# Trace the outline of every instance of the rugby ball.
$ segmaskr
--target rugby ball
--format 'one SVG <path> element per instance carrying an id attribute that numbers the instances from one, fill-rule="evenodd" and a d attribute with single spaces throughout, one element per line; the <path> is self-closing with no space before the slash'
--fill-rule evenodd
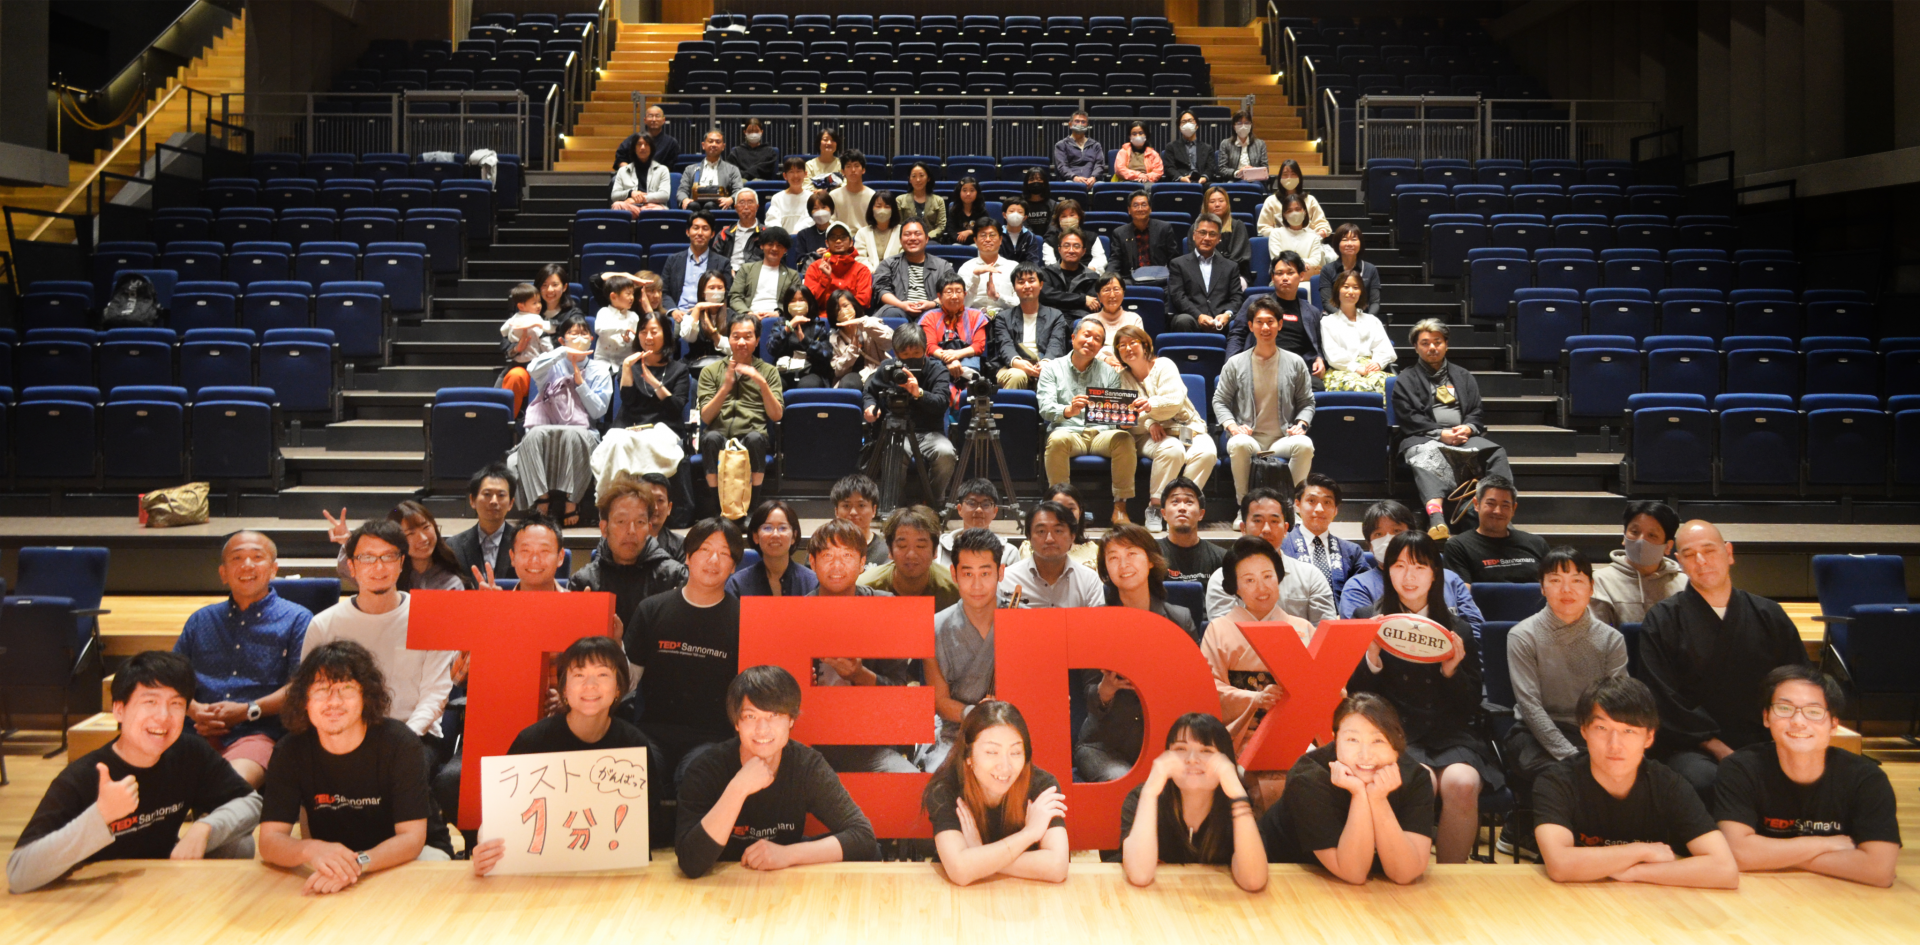
<path id="1" fill-rule="evenodd" d="M 1382 649 L 1404 660 L 1420 663 L 1441 663 L 1452 657 L 1456 647 L 1453 639 L 1443 625 L 1424 617 L 1404 613 L 1380 617 L 1376 636 Z"/>

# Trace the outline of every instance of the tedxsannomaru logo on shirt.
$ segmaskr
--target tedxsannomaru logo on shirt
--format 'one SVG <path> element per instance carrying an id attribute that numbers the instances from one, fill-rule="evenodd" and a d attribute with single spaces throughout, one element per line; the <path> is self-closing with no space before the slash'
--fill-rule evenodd
<path id="1" fill-rule="evenodd" d="M 660 640 L 658 646 L 659 651 L 666 652 L 676 652 L 684 655 L 707 658 L 731 659 L 733 654 L 717 649 L 687 643 L 680 641 Z"/>
<path id="2" fill-rule="evenodd" d="M 776 836 L 783 831 L 792 831 L 797 829 L 797 825 L 786 823 L 780 823 L 771 827 L 761 828 L 751 828 L 747 825 L 737 824 L 732 828 L 732 838 L 737 839 L 751 840 L 768 839 Z"/>
<path id="3" fill-rule="evenodd" d="M 1841 822 L 1769 817 L 1763 818 L 1765 827 L 1772 831 L 1803 836 L 1812 835 L 1837 835 L 1845 832 L 1845 827 Z"/>
<path id="4" fill-rule="evenodd" d="M 185 806 L 185 802 L 178 802 L 154 810 L 129 816 L 115 821 L 109 824 L 109 830 L 115 837 L 143 829 L 182 810 Z"/>
<path id="5" fill-rule="evenodd" d="M 360 798 L 350 798 L 335 794 L 314 794 L 313 810 L 355 810 L 376 807 L 382 803 L 383 798 L 379 796 Z"/>

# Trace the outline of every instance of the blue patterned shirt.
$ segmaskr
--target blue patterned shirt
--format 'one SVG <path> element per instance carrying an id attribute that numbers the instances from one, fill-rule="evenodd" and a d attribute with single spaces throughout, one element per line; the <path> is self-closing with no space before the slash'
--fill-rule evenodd
<path id="1" fill-rule="evenodd" d="M 311 612 L 271 591 L 245 611 L 234 604 L 233 598 L 201 608 L 189 617 L 173 650 L 191 661 L 197 678 L 194 700 L 206 704 L 228 701 L 248 703 L 272 694 L 291 679 L 299 665 Z M 232 732 L 231 739 L 259 733 L 277 739 L 286 733 L 277 716 L 264 716 L 257 721 L 240 723 Z"/>

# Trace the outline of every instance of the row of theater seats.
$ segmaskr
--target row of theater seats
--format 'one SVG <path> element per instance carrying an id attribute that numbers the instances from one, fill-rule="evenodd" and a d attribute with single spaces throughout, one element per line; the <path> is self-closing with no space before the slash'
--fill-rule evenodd
<path id="1" fill-rule="evenodd" d="M 1439 214 L 1427 221 L 1426 242 L 1430 243 L 1430 275 L 1457 279 L 1479 259 L 1572 259 L 1607 263 L 1614 260 L 1673 261 L 1688 259 L 1724 264 L 1737 234 L 1730 218 L 1722 215 L 1686 214 L 1671 218 L 1649 214 L 1623 214 L 1610 224 L 1600 215 L 1560 214 L 1550 218 L 1537 214 L 1497 214 L 1489 221 L 1468 215 Z M 1794 263 L 1789 250 L 1755 248 L 1738 250 L 1731 263 L 1746 277 L 1767 280 L 1766 287 L 1796 266 L 1773 266 L 1769 263 Z M 1661 268 L 1629 267 L 1619 272 L 1633 284 L 1651 288 L 1662 287 L 1638 280 L 1660 279 L 1665 271 Z M 1700 271 L 1718 287 L 1720 265 L 1708 265 Z"/>
<path id="2" fill-rule="evenodd" d="M 981 70 L 968 75 L 946 70 L 918 73 L 895 70 L 869 73 L 851 70 L 792 70 L 777 74 L 771 71 L 745 70 L 730 76 L 723 72 L 694 69 L 667 91 L 672 94 L 699 95 L 930 95 L 1097 96 L 1116 97 L 1200 95 L 1209 87 L 1184 72 L 1115 72 L 1104 75 L 1084 72 L 1053 73 L 1030 71 L 1008 73 Z"/>
<path id="3" fill-rule="evenodd" d="M 296 249 L 292 244 L 275 241 L 244 241 L 225 248 L 219 242 L 173 240 L 162 253 L 155 254 L 152 243 L 126 242 L 103 243 L 93 260 L 97 282 L 93 297 L 105 302 L 126 272 L 145 276 L 153 283 L 161 307 L 171 307 L 176 285 L 230 281 L 244 294 L 255 294 L 261 284 L 289 281 L 306 286 L 363 279 L 379 285 L 394 312 L 428 312 L 431 300 L 432 269 L 427 245 L 413 242 L 372 242 L 365 246 L 345 241 L 308 241 Z M 29 307 L 23 321 L 36 328 L 72 324 L 75 307 L 68 305 L 55 312 Z M 33 284 L 23 298 L 40 298 L 54 292 L 70 294 L 72 285 L 44 280 Z M 50 324 L 39 319 L 42 313 L 61 319 Z"/>
<path id="4" fill-rule="evenodd" d="M 1296 43 L 1337 45 L 1348 44 L 1388 44 L 1399 43 L 1421 45 L 1448 43 L 1461 46 L 1490 44 L 1486 30 L 1475 20 L 1416 16 L 1392 17 L 1369 17 L 1323 16 L 1318 18 L 1302 17 L 1281 17 L 1270 20 L 1270 28 L 1281 32 L 1290 31 Z"/>
<path id="5" fill-rule="evenodd" d="M 11 414 L 13 443 L 26 448 L 11 449 L 14 478 L 60 484 L 122 480 L 132 482 L 200 480 L 218 483 L 266 482 L 278 484 L 279 456 L 275 440 L 280 404 L 275 390 L 263 386 L 208 386 L 191 396 L 185 388 L 161 386 L 122 386 L 104 394 L 93 386 L 27 387 L 16 404 L 9 395 L 0 410 Z"/>
<path id="6" fill-rule="evenodd" d="M 524 70 L 492 63 L 481 69 L 453 66 L 433 68 L 395 68 L 382 71 L 366 68 L 347 69 L 334 84 L 333 91 L 340 93 L 392 93 L 416 91 L 475 91 L 526 92 L 533 101 L 543 99 L 550 88 L 566 88 L 567 76 L 577 52 L 547 53 L 529 62 Z M 411 114 L 450 114 L 454 109 L 450 102 L 410 102 L 406 110 Z M 359 112 L 362 103 L 347 99 L 329 99 L 316 104 L 316 110 L 337 113 Z M 379 111 L 388 111 L 387 105 L 379 102 Z"/>
<path id="7" fill-rule="evenodd" d="M 1709 399 L 1698 394 L 1646 393 L 1631 395 L 1625 406 L 1626 448 L 1629 492 L 1670 492 L 1676 489 L 1830 494 L 1837 490 L 1872 493 L 1920 485 L 1920 395 L 1904 394 L 1882 400 L 1871 394 L 1843 394 L 1725 393 Z"/>
<path id="8" fill-rule="evenodd" d="M 1699 289 L 1724 297 L 1733 292 L 1781 291 L 1791 294 L 1800 288 L 1800 264 L 1787 249 L 1742 249 L 1730 260 L 1725 249 L 1669 249 L 1664 255 L 1657 249 L 1636 248 L 1595 250 L 1576 246 L 1528 250 L 1512 247 L 1476 247 L 1466 250 L 1464 266 L 1452 261 L 1452 254 L 1436 256 L 1428 263 L 1428 273 L 1441 278 L 1468 277 L 1468 313 L 1493 317 L 1504 313 L 1517 292 L 1530 287 L 1586 293 L 1603 286 L 1612 289 L 1634 289 L 1655 294 L 1671 289 Z"/>
<path id="9" fill-rule="evenodd" d="M 1633 162 L 1613 159 L 1590 159 L 1584 162 L 1565 159 L 1535 159 L 1525 162 L 1515 159 L 1483 159 L 1472 162 L 1460 159 L 1429 158 L 1423 162 L 1403 158 L 1369 157 L 1364 173 L 1368 213 L 1386 214 L 1394 211 L 1392 199 L 1396 186 L 1402 184 L 1496 184 L 1508 188 L 1525 184 L 1550 184 L 1565 188 L 1586 184 L 1598 184 L 1629 188 L 1634 185 Z M 1644 210 L 1635 208 L 1630 212 L 1658 212 L 1650 208 Z"/>
<path id="10" fill-rule="evenodd" d="M 1572 422 L 1611 423 L 1619 417 L 1630 396 L 1640 393 L 1680 393 L 1711 397 L 1724 393 L 1766 393 L 1791 395 L 1840 394 L 1893 397 L 1920 394 L 1920 338 L 1886 339 L 1877 346 L 1867 338 L 1854 336 L 1809 336 L 1797 342 L 1782 336 L 1731 335 L 1717 342 L 1705 336 L 1657 335 L 1639 339 L 1625 335 L 1567 335 L 1560 358 L 1566 379 L 1565 411 Z"/>
<path id="11" fill-rule="evenodd" d="M 328 315 L 314 328 L 311 318 L 293 316 L 260 322 L 271 327 L 190 328 L 180 333 L 171 328 L 119 328 L 98 332 L 88 329 L 29 329 L 16 345 L 8 329 L 0 340 L 0 379 L 9 390 L 51 386 L 79 386 L 112 389 L 122 386 L 182 386 L 195 395 L 204 387 L 260 384 L 279 390 L 288 409 L 306 411 L 329 409 L 334 364 L 365 355 L 349 346 L 370 346 L 377 356 L 381 341 L 379 318 L 356 315 L 341 302 L 353 302 L 361 313 L 373 310 L 378 298 L 363 292 L 328 297 Z"/>
<path id="12" fill-rule="evenodd" d="M 459 62 L 472 63 L 478 61 L 475 56 L 460 57 L 462 52 L 485 53 L 493 60 L 515 64 L 514 68 L 527 68 L 520 63 L 539 61 L 540 57 L 554 53 L 584 54 L 598 22 L 593 14 L 568 14 L 579 19 L 562 23 L 530 22 L 507 25 L 493 23 L 472 25 L 457 49 L 452 41 L 441 39 L 419 39 L 410 43 L 402 39 L 373 40 L 358 61 L 359 66 L 376 69 L 414 67 L 431 69 Z"/>
<path id="13" fill-rule="evenodd" d="M 1726 294 L 1714 289 L 1665 288 L 1655 293 L 1643 288 L 1589 288 L 1584 293 L 1570 288 L 1518 288 L 1509 293 L 1508 325 L 1516 362 L 1536 363 L 1555 361 L 1567 337 L 1583 334 L 1624 335 L 1640 340 L 1657 335 L 1703 336 L 1718 341 L 1733 336 L 1783 337 L 1791 342 L 1804 336 L 1873 338 L 1879 334 L 1877 309 L 1863 290 L 1811 289 L 1798 296 L 1786 289 L 1738 289 Z"/>
<path id="14" fill-rule="evenodd" d="M 219 212 L 241 207 L 256 210 L 268 220 L 293 211 L 322 210 L 340 214 L 375 208 L 398 214 L 424 208 L 440 208 L 454 211 L 466 222 L 467 237 L 478 246 L 490 241 L 494 226 L 495 207 L 493 184 L 484 180 L 462 179 L 435 182 L 412 179 L 394 179 L 378 183 L 367 179 L 332 179 L 323 183 L 300 179 L 277 179 L 264 189 L 252 178 L 217 178 L 208 182 L 200 194 L 203 207 Z"/>
<path id="15" fill-rule="evenodd" d="M 874 41 L 762 42 L 724 39 L 717 43 L 702 40 L 682 41 L 677 45 L 673 65 L 682 70 L 709 69 L 732 75 L 751 69 L 782 73 L 804 68 L 825 72 L 846 69 L 870 73 L 944 70 L 966 75 L 979 71 L 1007 72 L 1038 71 L 1053 74 L 1069 72 L 1092 73 L 1170 71 L 1187 73 L 1198 80 L 1207 76 L 1203 51 L 1199 45 L 1091 42 L 1076 44 L 1041 42 L 1030 45 L 1014 42 L 995 43 L 912 41 L 897 43 Z"/>
<path id="16" fill-rule="evenodd" d="M 192 243 L 194 252 L 207 250 L 203 243 L 219 245 L 223 252 L 245 242 L 268 241 L 286 244 L 297 250 L 316 242 L 352 244 L 356 254 L 370 250 L 374 244 L 402 242 L 424 245 L 437 275 L 457 274 L 462 272 L 468 246 L 465 214 L 457 208 L 411 208 L 403 212 L 391 207 L 358 207 L 339 212 L 331 208 L 291 208 L 281 211 L 256 207 L 226 207 L 217 212 L 207 208 L 179 207 L 157 211 L 151 224 L 152 244 L 170 253 Z M 98 248 L 125 244 L 102 242 Z"/>
<path id="17" fill-rule="evenodd" d="M 1429 231 L 1449 224 L 1464 227 L 1442 233 L 1449 255 L 1457 248 L 1500 246 L 1531 249 L 1549 245 L 1583 247 L 1596 250 L 1612 248 L 1731 248 L 1733 230 L 1725 216 L 1685 213 L 1682 195 L 1670 188 L 1633 197 L 1640 208 L 1628 213 L 1625 196 L 1607 185 L 1579 185 L 1571 195 L 1562 194 L 1552 185 L 1521 185 L 1515 189 L 1536 192 L 1508 196 L 1495 185 L 1459 185 L 1451 195 L 1440 185 L 1400 185 L 1395 198 L 1394 231 L 1398 243 L 1417 245 L 1429 240 Z"/>
<path id="18" fill-rule="evenodd" d="M 795 15 L 761 14 L 750 17 L 723 13 L 710 17 L 705 28 L 707 37 L 739 37 L 762 41 L 791 41 L 812 42 L 824 40 L 902 42 L 907 41 L 991 43 L 1080 42 L 1115 43 L 1132 42 L 1166 45 L 1175 35 L 1168 18 L 1156 16 L 1098 16 L 1094 17 L 1064 16 L 923 15 L 887 14 Z"/>

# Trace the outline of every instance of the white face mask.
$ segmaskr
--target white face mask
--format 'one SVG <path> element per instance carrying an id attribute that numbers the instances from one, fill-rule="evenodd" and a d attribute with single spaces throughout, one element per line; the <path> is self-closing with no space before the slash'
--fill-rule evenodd
<path id="1" fill-rule="evenodd" d="M 1187 122 L 1180 125 L 1180 130 L 1183 135 L 1189 137 L 1193 137 L 1197 132 L 1197 124 L 1193 122 Z"/>
<path id="2" fill-rule="evenodd" d="M 1286 214 L 1285 219 L 1290 226 L 1299 227 L 1304 224 L 1306 217 L 1305 212 L 1294 211 Z"/>
<path id="3" fill-rule="evenodd" d="M 726 290 L 722 289 L 708 289 L 705 293 L 705 300 L 708 302 L 724 302 L 726 298 Z"/>
<path id="4" fill-rule="evenodd" d="M 1147 141 L 1146 136 L 1142 135 L 1136 135 L 1131 137 L 1131 143 L 1136 148 L 1145 148 Z"/>
<path id="5" fill-rule="evenodd" d="M 1023 224 L 1025 217 L 1020 213 L 1014 212 L 1005 214 L 1004 219 L 1008 226 L 1017 228 Z"/>
<path id="6" fill-rule="evenodd" d="M 884 207 L 876 206 L 873 210 L 873 214 L 876 222 L 883 223 L 891 219 L 891 210 Z"/>
<path id="7" fill-rule="evenodd" d="M 824 209 L 820 209 L 812 212 L 812 218 L 816 224 L 824 225 L 832 219 L 832 213 Z"/>
<path id="8" fill-rule="evenodd" d="M 1088 130 L 1089 126 L 1085 124 L 1075 123 L 1069 125 L 1069 130 L 1074 134 L 1085 134 Z"/>
<path id="9" fill-rule="evenodd" d="M 1296 177 L 1282 177 L 1281 184 L 1284 190 L 1288 191 L 1292 191 L 1298 188 L 1300 180 Z"/>
<path id="10" fill-rule="evenodd" d="M 1382 535 L 1372 540 L 1370 544 L 1371 551 L 1377 563 L 1384 562 L 1385 554 L 1392 539 L 1393 535 Z"/>
<path id="11" fill-rule="evenodd" d="M 1251 128 L 1251 124 L 1236 124 L 1234 127 L 1235 135 L 1243 139 L 1250 135 Z"/>
<path id="12" fill-rule="evenodd" d="M 746 143 L 751 146 L 758 146 L 763 139 L 762 133 L 754 132 L 747 132 L 744 136 Z"/>
<path id="13" fill-rule="evenodd" d="M 807 315 L 808 305 L 805 301 L 795 301 L 789 304 L 789 310 L 790 314 L 797 316 Z"/>

